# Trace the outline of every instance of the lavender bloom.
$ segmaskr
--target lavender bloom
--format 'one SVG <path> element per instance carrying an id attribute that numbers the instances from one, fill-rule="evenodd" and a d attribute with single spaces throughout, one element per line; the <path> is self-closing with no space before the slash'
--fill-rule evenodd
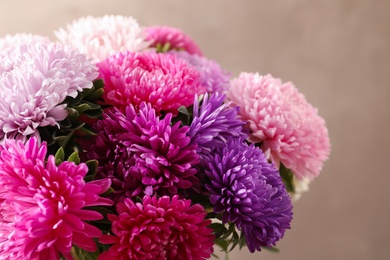
<path id="1" fill-rule="evenodd" d="M 125 115 L 117 109 L 105 112 L 103 120 L 98 121 L 95 127 L 97 134 L 97 138 L 88 157 L 99 160 L 99 173 L 103 178 L 108 177 L 112 180 L 115 200 L 123 201 L 126 197 L 133 198 L 137 196 L 152 195 L 174 195 L 178 193 L 178 189 L 188 189 L 198 180 L 194 176 L 196 172 L 195 165 L 199 162 L 199 157 L 196 153 L 196 146 L 191 144 L 190 139 L 186 134 L 189 129 L 188 126 L 182 127 L 177 123 L 171 126 L 172 113 L 167 114 L 162 120 L 157 116 L 155 111 L 150 105 L 143 102 L 140 106 L 138 116 L 133 105 L 128 105 Z"/>
<path id="2" fill-rule="evenodd" d="M 200 108 L 197 95 L 195 98 L 193 109 L 193 119 L 188 134 L 191 138 L 193 143 L 198 144 L 198 151 L 200 155 L 209 153 L 216 147 L 223 147 L 227 140 L 234 138 L 240 138 L 238 137 L 246 138 L 246 134 L 242 132 L 243 127 L 245 123 L 237 118 L 238 107 L 230 107 L 228 103 L 223 103 L 225 95 L 217 93 L 207 96 L 206 94 Z"/>
<path id="3" fill-rule="evenodd" d="M 290 228 L 290 223 L 292 219 L 292 206 L 290 198 L 286 190 L 279 174 L 274 165 L 269 163 L 261 150 L 253 145 L 248 145 L 242 140 L 232 139 L 227 142 L 225 147 L 211 154 L 206 157 L 207 167 L 205 171 L 210 181 L 206 186 L 210 194 L 210 201 L 214 207 L 214 213 L 222 213 L 222 219 L 223 223 L 235 223 L 237 227 L 245 236 L 248 247 L 252 253 L 256 250 L 260 251 L 262 246 L 273 246 L 278 240 L 282 238 L 286 229 Z"/>
<path id="4" fill-rule="evenodd" d="M 183 51 L 170 51 L 173 53 L 179 58 L 184 60 L 194 67 L 200 73 L 201 79 L 201 85 L 206 87 L 207 92 L 211 93 L 218 92 L 223 93 L 228 88 L 230 80 L 230 76 L 231 74 L 223 70 L 219 64 L 212 60 L 210 60 L 197 54 L 191 54 L 187 52 Z"/>

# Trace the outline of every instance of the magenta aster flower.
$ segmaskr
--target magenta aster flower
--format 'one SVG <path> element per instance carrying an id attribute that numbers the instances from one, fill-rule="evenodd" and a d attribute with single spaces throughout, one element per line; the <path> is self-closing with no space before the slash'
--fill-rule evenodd
<path id="1" fill-rule="evenodd" d="M 162 46 L 169 44 L 169 50 L 182 50 L 186 51 L 191 54 L 197 54 L 202 56 L 202 52 L 196 43 L 191 37 L 184 33 L 179 29 L 171 27 L 165 26 L 151 26 L 153 27 L 148 27 L 144 29 L 146 35 L 146 39 L 152 42 L 151 47 L 155 47 L 159 45 Z"/>
<path id="2" fill-rule="evenodd" d="M 261 76 L 258 74 L 242 73 L 239 77 L 232 80 L 230 89 L 227 94 L 228 99 L 232 101 L 234 105 L 240 106 L 240 114 L 244 120 L 248 121 L 251 132 L 249 140 L 256 143 L 261 142 L 263 151 L 270 154 L 271 159 L 278 165 L 281 162 L 299 178 L 307 177 L 311 179 L 318 175 L 322 169 L 323 163 L 328 157 L 330 152 L 330 144 L 328 135 L 328 131 L 325 125 L 325 121 L 317 114 L 317 110 L 307 102 L 305 98 L 295 87 L 292 83 L 282 83 L 281 80 L 273 78 L 271 75 Z"/>
<path id="3" fill-rule="evenodd" d="M 212 93 L 218 92 L 223 93 L 227 90 L 230 80 L 230 74 L 223 70 L 219 64 L 214 61 L 208 59 L 199 55 L 181 51 L 170 51 L 178 57 L 186 61 L 197 69 L 201 76 L 201 85 L 206 87 L 207 92 Z"/>
<path id="4" fill-rule="evenodd" d="M 161 111 L 177 114 L 177 109 L 182 105 L 187 107 L 193 103 L 193 98 L 195 94 L 200 94 L 205 92 L 205 88 L 200 85 L 200 74 L 186 62 L 177 58 L 174 54 L 147 52 L 139 53 L 125 52 L 109 57 L 105 60 L 97 64 L 99 68 L 100 76 L 105 82 L 105 92 L 103 97 L 107 103 L 124 111 L 127 105 L 131 104 L 137 107 L 144 101 L 151 104 L 158 114 Z"/>
<path id="5" fill-rule="evenodd" d="M 123 203 L 117 203 L 117 209 L 118 215 L 109 214 L 108 216 L 112 223 L 112 231 L 113 235 L 104 235 L 100 238 L 100 242 L 106 244 L 113 244 L 110 249 L 99 256 L 99 260 L 124 259 L 132 259 L 145 260 L 149 259 L 164 260 L 189 259 L 198 260 L 209 259 L 213 251 L 214 237 L 212 234 L 212 229 L 207 226 L 212 222 L 204 219 L 206 214 L 202 206 L 198 204 L 192 205 L 190 200 L 180 200 L 176 195 L 172 199 L 166 196 L 160 198 L 145 196 L 141 203 L 135 203 L 131 200 L 127 198 Z"/>
<path id="6" fill-rule="evenodd" d="M 210 201 L 214 208 L 214 213 L 221 213 L 223 223 L 234 223 L 237 227 L 245 236 L 248 247 L 251 253 L 256 250 L 261 251 L 261 246 L 268 247 L 273 246 L 278 240 L 282 238 L 286 229 L 290 228 L 290 223 L 292 219 L 292 206 L 290 198 L 286 190 L 279 174 L 274 165 L 269 163 L 261 150 L 253 145 L 248 146 L 242 139 L 230 139 L 224 148 L 221 148 L 210 154 L 205 158 L 207 166 L 204 171 L 210 180 L 206 187 L 210 193 Z"/>
<path id="7" fill-rule="evenodd" d="M 176 195 L 179 189 L 189 189 L 197 180 L 194 176 L 196 172 L 195 166 L 199 160 L 196 150 L 196 145 L 190 144 L 191 139 L 186 135 L 189 130 L 188 126 L 180 127 L 180 122 L 171 125 L 172 114 L 168 114 L 161 120 L 149 104 L 141 103 L 138 116 L 133 105 L 128 106 L 125 115 L 116 109 L 107 112 L 103 115 L 104 119 L 97 122 L 96 126 L 97 138 L 91 149 L 90 158 L 99 160 L 99 174 L 104 177 L 108 177 L 112 179 L 115 198 L 122 201 L 126 196 L 132 198 L 136 196 L 151 195 Z"/>
<path id="8" fill-rule="evenodd" d="M 145 40 L 145 35 L 138 23 L 133 17 L 115 16 L 111 15 L 111 16 L 106 15 L 106 16 L 96 18 L 91 16 L 83 17 L 66 26 L 66 30 L 61 28 L 55 32 L 56 37 L 64 44 L 73 46 L 83 53 L 97 61 L 103 60 L 110 55 L 120 52 L 127 51 L 137 52 L 146 49 L 150 43 Z"/>
<path id="9" fill-rule="evenodd" d="M 200 106 L 199 104 L 199 100 L 196 95 L 193 108 L 193 117 L 188 134 L 191 138 L 192 143 L 197 144 L 199 153 L 203 156 L 209 154 L 214 149 L 218 147 L 223 147 L 228 140 L 232 138 L 238 138 L 242 137 L 246 139 L 247 135 L 242 131 L 245 123 L 239 119 L 237 115 L 239 108 L 237 107 L 231 107 L 229 103 L 224 103 L 225 98 L 224 94 L 215 93 L 209 96 L 205 95 Z"/>
<path id="10" fill-rule="evenodd" d="M 76 165 L 71 162 L 63 162 L 56 167 L 54 156 L 50 155 L 46 162 L 47 144 L 43 143 L 39 145 L 37 139 L 31 137 L 25 145 L 21 141 L 7 140 L 0 147 L 0 216 L 0 259 L 59 259 L 60 255 L 68 259 L 72 258 L 70 254 L 72 244 L 88 251 L 96 251 L 96 245 L 93 239 L 100 237 L 101 231 L 86 221 L 102 219 L 102 215 L 98 212 L 86 209 L 86 207 L 104 205 L 112 205 L 110 200 L 98 196 L 109 188 L 111 182 L 107 179 L 85 183 L 83 179 L 88 171 L 88 167 L 83 163 Z"/>
<path id="11" fill-rule="evenodd" d="M 66 105 L 63 102 L 67 96 L 76 97 L 78 93 L 84 89 L 93 87 L 92 81 L 98 77 L 97 68 L 87 60 L 86 56 L 79 53 L 75 50 L 68 47 L 57 44 L 52 44 L 37 43 L 29 45 L 22 45 L 0 54 L 0 139 L 9 138 L 15 138 L 24 139 L 28 136 L 33 135 L 38 135 L 37 128 L 50 125 L 52 126 L 56 125 L 67 117 Z"/>
<path id="12" fill-rule="evenodd" d="M 4 37 L 0 38 L 0 51 L 5 51 L 11 48 L 13 48 L 17 47 L 21 45 L 39 43 L 46 43 L 46 44 L 50 43 L 50 39 L 46 37 L 38 35 L 22 33 L 18 33 L 18 34 L 11 35 L 7 35 Z"/>

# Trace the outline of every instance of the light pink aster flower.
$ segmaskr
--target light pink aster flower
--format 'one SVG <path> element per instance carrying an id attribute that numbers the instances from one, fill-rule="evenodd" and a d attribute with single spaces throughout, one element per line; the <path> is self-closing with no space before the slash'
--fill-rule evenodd
<path id="1" fill-rule="evenodd" d="M 109 214 L 109 218 L 112 222 L 112 231 L 113 235 L 104 235 L 100 238 L 100 242 L 106 244 L 113 244 L 110 249 L 99 256 L 99 260 L 123 259 L 152 260 L 165 260 L 188 259 L 196 260 L 209 259 L 213 251 L 214 237 L 212 233 L 212 229 L 207 226 L 211 224 L 211 220 L 205 220 L 206 213 L 201 205 L 197 204 L 191 206 L 191 200 L 181 200 L 178 196 L 174 196 L 171 200 L 167 195 L 160 198 L 145 196 L 141 203 L 135 203 L 128 198 L 123 202 L 117 203 L 117 209 L 118 215 Z"/>
<path id="2" fill-rule="evenodd" d="M 105 83 L 105 92 L 103 97 L 106 102 L 124 112 L 126 107 L 130 104 L 134 105 L 137 109 L 142 102 L 150 103 L 157 114 L 161 111 L 177 114 L 177 109 L 182 105 L 187 107 L 193 103 L 195 94 L 201 94 L 206 91 L 205 87 L 201 85 L 201 78 L 199 72 L 185 61 L 176 57 L 174 54 L 165 53 L 145 52 L 138 53 L 128 52 L 124 52 L 109 57 L 103 61 L 97 64 L 100 73 L 99 77 L 103 79 Z"/>
<path id="3" fill-rule="evenodd" d="M 150 43 L 145 40 L 145 35 L 138 23 L 133 17 L 116 16 L 112 15 L 107 15 L 102 17 L 95 17 L 89 16 L 78 19 L 67 25 L 66 29 L 61 28 L 54 32 L 56 36 L 62 43 L 70 45 L 77 48 L 83 53 L 85 53 L 88 57 L 99 60 L 103 60 L 110 55 L 128 50 L 134 52 L 141 51 L 147 48 Z"/>
<path id="4" fill-rule="evenodd" d="M 0 38 L 0 51 L 4 51 L 10 48 L 14 48 L 24 44 L 45 43 L 50 43 L 50 39 L 46 37 L 33 34 L 19 33 L 17 34 L 11 35 L 7 35 L 4 37 Z"/>
<path id="5" fill-rule="evenodd" d="M 148 27 L 144 29 L 146 34 L 146 39 L 152 41 L 151 47 L 155 47 L 159 45 L 162 46 L 169 44 L 168 50 L 182 50 L 186 51 L 191 54 L 197 54 L 202 56 L 202 52 L 196 43 L 191 37 L 184 33 L 179 29 L 171 27 L 165 26 L 151 26 L 153 27 Z"/>
<path id="6" fill-rule="evenodd" d="M 38 135 L 37 128 L 50 125 L 53 126 L 67 117 L 66 104 L 61 104 L 67 96 L 76 97 L 78 93 L 84 89 L 93 87 L 92 81 L 97 78 L 98 74 L 96 66 L 90 63 L 86 56 L 67 46 L 51 43 L 49 44 L 39 43 L 28 45 L 22 45 L 0 54 L 0 139 L 7 138 L 16 138 L 23 139 L 31 135 Z"/>
<path id="7" fill-rule="evenodd" d="M 265 153 L 270 155 L 270 157 L 277 165 L 281 162 L 299 178 L 307 177 L 311 179 L 318 175 L 322 169 L 323 163 L 328 157 L 330 152 L 330 144 L 328 135 L 328 131 L 325 125 L 325 121 L 317 114 L 317 110 L 307 102 L 305 98 L 292 83 L 282 83 L 280 79 L 275 79 L 271 75 L 261 76 L 259 74 L 245 73 L 241 73 L 240 76 L 231 81 L 231 86 L 227 94 L 228 99 L 236 105 L 240 106 L 240 114 L 243 120 L 247 120 L 251 132 L 249 140 L 255 143 L 262 143 L 261 147 Z"/>
<path id="8" fill-rule="evenodd" d="M 102 214 L 85 208 L 93 206 L 111 205 L 111 201 L 98 196 L 109 188 L 111 182 L 106 179 L 85 183 L 84 178 L 88 171 L 88 167 L 83 163 L 77 165 L 72 162 L 63 162 L 56 166 L 54 155 L 50 155 L 46 162 L 47 147 L 46 143 L 39 144 L 36 138 L 30 138 L 26 144 L 15 140 L 7 140 L 0 147 L 0 216 L 0 259 L 59 259 L 60 255 L 72 260 L 70 253 L 72 244 L 88 251 L 96 251 L 96 244 L 93 239 L 100 237 L 101 231 L 87 222 L 102 219 Z"/>

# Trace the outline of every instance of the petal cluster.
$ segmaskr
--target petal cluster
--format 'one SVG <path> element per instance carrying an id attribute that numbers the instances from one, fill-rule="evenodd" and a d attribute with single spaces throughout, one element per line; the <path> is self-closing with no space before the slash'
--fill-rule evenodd
<path id="1" fill-rule="evenodd" d="M 99 174 L 104 177 L 108 177 L 112 179 L 116 200 L 122 200 L 126 197 L 132 198 L 136 196 L 151 195 L 178 195 L 179 189 L 189 189 L 198 180 L 193 176 L 197 173 L 195 167 L 199 160 L 196 150 L 196 146 L 190 143 L 191 139 L 187 136 L 188 126 L 181 127 L 180 122 L 171 125 L 172 114 L 168 114 L 163 118 L 159 118 L 154 110 L 149 104 L 141 103 L 138 115 L 133 105 L 128 106 L 124 114 L 116 109 L 105 112 L 103 120 L 98 121 L 95 127 L 97 134 L 97 139 L 91 150 L 90 158 L 99 160 Z"/>
<path id="2" fill-rule="evenodd" d="M 171 54 L 164 53 L 144 52 L 140 53 L 124 52 L 107 58 L 98 64 L 100 76 L 105 82 L 105 89 L 104 98 L 106 102 L 123 111 L 129 103 L 137 107 L 143 102 L 150 103 L 157 112 L 163 111 L 167 113 L 172 113 L 177 114 L 177 109 L 181 106 L 188 106 L 192 104 L 194 95 L 204 93 L 206 88 L 200 85 L 200 75 L 197 71 L 184 61 Z"/>
<path id="3" fill-rule="evenodd" d="M 63 102 L 67 96 L 74 97 L 82 90 L 93 86 L 92 82 L 98 75 L 96 66 L 90 63 L 86 56 L 71 48 L 57 44 L 34 43 L 36 44 L 22 45 L 18 46 L 0 54 L 0 139 L 9 138 L 13 138 L 24 139 L 28 136 L 37 135 L 37 128 L 49 125 L 54 126 L 60 121 L 64 120 L 69 113 L 65 110 L 66 106 Z"/>
<path id="4" fill-rule="evenodd" d="M 311 179 L 318 175 L 322 169 L 323 163 L 328 157 L 330 152 L 330 145 L 328 131 L 325 125 L 325 121 L 317 114 L 317 110 L 307 102 L 305 98 L 296 88 L 292 83 L 282 83 L 281 80 L 274 78 L 270 75 L 262 76 L 258 74 L 246 73 L 242 73 L 239 77 L 235 78 L 231 81 L 231 86 L 227 94 L 228 99 L 232 101 L 234 105 L 240 106 L 240 114 L 243 120 L 248 120 L 251 133 L 249 140 L 256 143 L 262 143 L 262 150 L 270 154 L 271 159 L 278 165 L 281 162 L 299 178 L 307 177 Z"/>
<path id="5" fill-rule="evenodd" d="M 229 139 L 233 138 L 248 137 L 242 131 L 245 123 L 239 119 L 237 115 L 239 108 L 237 107 L 231 107 L 229 103 L 224 103 L 225 98 L 224 94 L 215 93 L 210 95 L 205 95 L 200 104 L 200 100 L 196 95 L 193 108 L 193 117 L 188 134 L 191 138 L 192 143 L 198 145 L 198 152 L 202 155 L 208 154 L 217 147 L 223 147 Z"/>
<path id="6" fill-rule="evenodd" d="M 99 260 L 124 259 L 132 259 L 145 260 L 150 259 L 165 260 L 188 259 L 196 260 L 209 259 L 213 251 L 214 237 L 212 234 L 212 229 L 207 226 L 212 222 L 204 219 L 206 215 L 203 207 L 199 204 L 191 205 L 191 200 L 182 200 L 177 196 L 170 197 L 164 196 L 160 198 L 145 196 L 141 202 L 135 204 L 132 200 L 127 199 L 122 203 L 117 203 L 117 215 L 109 215 L 109 218 L 112 222 L 112 231 L 113 235 L 104 235 L 100 238 L 100 242 L 107 244 L 113 244 L 110 249 L 99 256 Z"/>
<path id="7" fill-rule="evenodd" d="M 180 29 L 167 26 L 153 26 L 147 27 L 144 30 L 146 34 L 146 39 L 151 41 L 151 47 L 168 46 L 168 50 L 174 50 L 185 51 L 191 54 L 197 54 L 202 56 L 202 52 L 194 40 L 188 35 L 182 32 Z"/>
<path id="8" fill-rule="evenodd" d="M 32 34 L 23 33 L 19 33 L 17 34 L 11 35 L 9 34 L 2 38 L 0 38 L 0 51 L 5 51 L 9 49 L 17 47 L 21 45 L 39 43 L 46 43 L 46 44 L 50 43 L 50 39 L 46 37 L 38 35 Z"/>
<path id="9" fill-rule="evenodd" d="M 88 171 L 88 167 L 83 163 L 76 165 L 71 162 L 63 162 L 56 167 L 54 156 L 50 155 L 46 161 L 47 148 L 46 143 L 39 144 L 36 138 L 31 138 L 26 144 L 13 140 L 7 140 L 0 147 L 0 259 L 58 259 L 62 255 L 67 259 L 71 259 L 70 251 L 73 244 L 88 251 L 96 251 L 96 245 L 93 239 L 101 236 L 101 230 L 87 223 L 88 221 L 101 219 L 102 215 L 96 211 L 85 209 L 85 207 L 112 204 L 109 200 L 99 197 L 99 195 L 107 190 L 110 185 L 110 180 L 102 180 L 85 183 L 84 178 Z"/>
<path id="10" fill-rule="evenodd" d="M 126 17 L 118 15 L 106 15 L 102 17 L 95 17 L 89 16 L 83 17 L 67 25 L 65 29 L 63 28 L 58 29 L 55 33 L 56 37 L 64 44 L 73 46 L 83 53 L 97 61 L 103 60 L 110 55 L 120 52 L 127 51 L 135 52 L 144 50 L 149 46 L 149 42 L 145 40 L 145 35 L 138 23 L 133 17 Z"/>
<path id="11" fill-rule="evenodd" d="M 219 64 L 212 60 L 206 58 L 197 54 L 191 54 L 187 52 L 183 51 L 170 51 L 178 57 L 185 60 L 190 64 L 197 69 L 201 76 L 201 85 L 205 86 L 208 93 L 216 93 L 214 92 L 224 93 L 228 88 L 230 80 L 230 73 L 223 70 Z"/>
<path id="12" fill-rule="evenodd" d="M 261 150 L 253 145 L 248 145 L 241 139 L 232 139 L 227 142 L 225 147 L 211 154 L 205 158 L 207 167 L 205 169 L 206 174 L 210 181 L 206 186 L 210 194 L 210 201 L 213 206 L 214 213 L 222 214 L 222 219 L 223 223 L 234 223 L 246 238 L 246 242 L 250 251 L 261 250 L 261 246 L 273 246 L 278 240 L 282 238 L 286 229 L 290 228 L 290 223 L 292 219 L 292 206 L 290 198 L 286 190 L 279 174 L 274 165 L 269 163 Z"/>

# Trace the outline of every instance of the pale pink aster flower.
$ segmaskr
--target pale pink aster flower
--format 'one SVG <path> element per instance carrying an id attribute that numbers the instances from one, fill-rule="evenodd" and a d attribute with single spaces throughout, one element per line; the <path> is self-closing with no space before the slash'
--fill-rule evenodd
<path id="1" fill-rule="evenodd" d="M 0 51 L 4 51 L 10 48 L 14 48 L 25 44 L 32 44 L 40 42 L 41 43 L 50 43 L 50 39 L 46 37 L 38 35 L 32 34 L 20 33 L 16 33 L 18 34 L 11 35 L 9 34 L 4 37 L 0 38 Z"/>
<path id="2" fill-rule="evenodd" d="M 104 59 L 110 55 L 128 50 L 134 52 L 142 51 L 148 47 L 150 43 L 145 40 L 145 35 L 138 23 L 133 17 L 129 17 L 109 15 L 106 15 L 102 17 L 95 17 L 89 16 L 78 19 L 67 25 L 66 29 L 62 28 L 54 32 L 59 41 L 77 48 L 89 57 L 99 61 Z"/>
<path id="3" fill-rule="evenodd" d="M 144 29 L 146 35 L 146 39 L 152 41 L 151 47 L 157 47 L 158 45 L 163 46 L 169 44 L 168 50 L 173 50 L 186 51 L 191 54 L 197 54 L 202 56 L 202 52 L 194 40 L 188 35 L 182 32 L 180 29 L 166 26 L 152 26 Z"/>
<path id="4" fill-rule="evenodd" d="M 191 205 L 191 200 L 182 200 L 177 196 L 170 197 L 164 196 L 159 198 L 155 197 L 145 196 L 141 202 L 135 203 L 127 197 L 123 203 L 119 202 L 116 207 L 118 215 L 109 214 L 108 217 L 112 222 L 112 235 L 104 235 L 100 238 L 100 242 L 104 244 L 113 244 L 110 249 L 99 256 L 99 260 L 123 259 L 152 260 L 168 260 L 187 259 L 198 260 L 209 259 L 213 251 L 214 237 L 212 233 L 212 229 L 208 227 L 212 222 L 209 220 L 205 220 L 206 213 L 200 204 Z"/>
<path id="5" fill-rule="evenodd" d="M 330 152 L 330 144 L 328 135 L 328 131 L 325 125 L 325 121 L 317 113 L 317 109 L 307 102 L 305 98 L 292 83 L 282 83 L 280 79 L 275 79 L 271 75 L 261 76 L 259 74 L 247 73 L 241 73 L 239 77 L 235 78 L 231 81 L 231 86 L 227 94 L 227 98 L 240 107 L 239 113 L 243 120 L 247 120 L 251 132 L 249 139 L 251 142 L 260 143 L 263 150 L 277 165 L 281 162 L 299 178 L 307 177 L 311 179 L 318 175 L 322 169 L 323 163 L 328 157 Z"/>
<path id="6" fill-rule="evenodd" d="M 87 251 L 96 251 L 96 244 L 93 239 L 101 236 L 101 231 L 87 222 L 102 219 L 102 215 L 96 211 L 88 209 L 85 207 L 111 205 L 111 201 L 98 196 L 109 188 L 111 182 L 107 179 L 85 183 L 84 178 L 88 172 L 87 164 L 82 163 L 78 165 L 72 162 L 65 161 L 56 166 L 54 155 L 50 155 L 46 161 L 47 146 L 45 142 L 40 145 L 36 138 L 30 138 L 26 144 L 12 139 L 6 141 L 0 147 L 0 259 L 59 259 L 61 255 L 68 259 L 72 259 L 70 252 L 73 244 Z"/>
<path id="7" fill-rule="evenodd" d="M 84 89 L 93 87 L 93 80 L 97 78 L 98 74 L 96 66 L 89 61 L 85 55 L 67 46 L 53 43 L 48 44 L 40 43 L 28 45 L 22 45 L 0 54 L 0 139 L 7 138 L 18 138 L 23 139 L 31 135 L 38 135 L 37 128 L 50 125 L 53 126 L 67 117 L 66 104 L 62 104 L 67 96 L 76 97 L 78 93 Z"/>
<path id="8" fill-rule="evenodd" d="M 109 57 L 103 61 L 97 64 L 100 73 L 99 78 L 103 79 L 105 83 L 105 92 L 103 96 L 104 100 L 109 104 L 120 109 L 123 113 L 129 104 L 134 105 L 138 111 L 139 106 L 143 101 L 151 104 L 154 110 L 158 113 L 162 111 L 176 115 L 180 106 L 188 106 L 193 104 L 195 94 L 200 94 L 205 93 L 206 89 L 201 84 L 201 77 L 198 71 L 184 60 L 177 58 L 174 54 L 166 53 L 144 52 L 139 53 L 129 52 L 124 52 Z"/>

